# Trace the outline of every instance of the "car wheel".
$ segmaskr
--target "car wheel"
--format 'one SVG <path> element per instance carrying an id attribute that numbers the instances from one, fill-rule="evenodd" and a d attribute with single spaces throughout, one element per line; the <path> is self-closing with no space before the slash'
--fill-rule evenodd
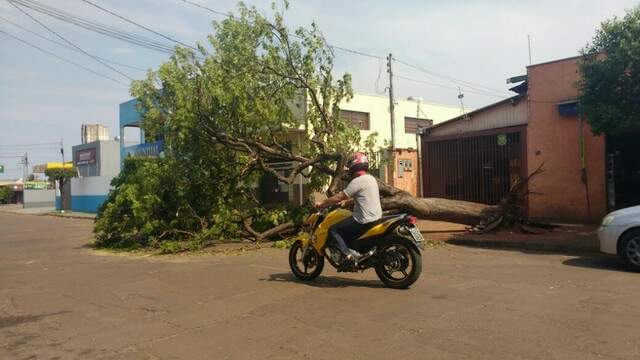
<path id="1" fill-rule="evenodd" d="M 632 269 L 636 271 L 640 271 L 640 229 L 635 229 L 626 233 L 621 237 L 620 248 L 620 255 L 625 259 L 627 263 Z"/>

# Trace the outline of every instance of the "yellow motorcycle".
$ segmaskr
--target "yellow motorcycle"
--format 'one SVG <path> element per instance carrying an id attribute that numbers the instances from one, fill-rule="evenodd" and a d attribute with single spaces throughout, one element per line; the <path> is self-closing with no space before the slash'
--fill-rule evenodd
<path id="1" fill-rule="evenodd" d="M 336 207 L 331 207 L 312 214 L 305 220 L 304 229 L 299 238 L 292 246 L 289 253 L 289 263 L 292 271 L 296 278 L 305 281 L 311 281 L 318 277 L 323 269 L 325 259 L 339 271 L 359 272 L 369 268 L 374 268 L 379 279 L 387 286 L 391 288 L 408 288 L 419 278 L 422 268 L 422 262 L 421 251 L 424 239 L 416 225 L 416 217 L 404 214 L 390 215 L 384 217 L 372 224 L 368 230 L 351 245 L 363 255 L 355 262 L 347 262 L 333 239 L 329 235 L 329 230 L 331 226 L 352 215 L 349 210 Z"/>

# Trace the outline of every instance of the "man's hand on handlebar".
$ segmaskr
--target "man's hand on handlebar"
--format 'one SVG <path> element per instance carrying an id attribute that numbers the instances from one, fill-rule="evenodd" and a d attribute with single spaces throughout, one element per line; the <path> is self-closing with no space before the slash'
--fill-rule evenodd
<path id="1" fill-rule="evenodd" d="M 337 194 L 321 202 L 316 202 L 315 205 L 316 208 L 319 209 L 325 208 L 333 205 L 338 204 L 348 199 L 348 198 L 345 193 L 341 191 Z"/>

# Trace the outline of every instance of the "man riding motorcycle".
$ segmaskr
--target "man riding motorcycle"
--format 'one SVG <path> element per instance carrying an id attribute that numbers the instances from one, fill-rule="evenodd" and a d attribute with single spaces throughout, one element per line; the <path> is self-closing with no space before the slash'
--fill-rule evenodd
<path id="1" fill-rule="evenodd" d="M 330 235 L 336 242 L 338 249 L 343 253 L 345 260 L 349 263 L 357 263 L 362 256 L 358 251 L 354 250 L 357 246 L 354 241 L 364 234 L 378 220 L 382 217 L 382 212 L 378 185 L 376 180 L 372 175 L 368 173 L 369 165 L 368 160 L 365 154 L 358 152 L 353 155 L 348 165 L 352 179 L 344 190 L 333 196 L 321 202 L 315 204 L 317 208 L 323 208 L 350 199 L 354 199 L 354 207 L 352 216 L 347 218 L 332 226 L 329 231 Z"/>

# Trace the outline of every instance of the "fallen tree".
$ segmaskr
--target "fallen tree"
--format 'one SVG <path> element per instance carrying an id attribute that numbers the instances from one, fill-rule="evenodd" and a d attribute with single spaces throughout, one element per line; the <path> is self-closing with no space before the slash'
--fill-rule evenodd
<path id="1" fill-rule="evenodd" d="M 199 44 L 197 52 L 178 47 L 175 54 L 156 71 L 149 72 L 147 80 L 133 82 L 132 94 L 137 97 L 146 136 L 150 139 L 165 138 L 165 158 L 170 162 L 171 176 L 163 176 L 162 183 L 174 178 L 181 195 L 168 202 L 161 198 L 147 202 L 156 195 L 138 191 L 141 187 L 132 187 L 121 201 L 135 204 L 138 198 L 151 209 L 147 219 L 126 233 L 139 234 L 143 228 L 145 236 L 155 241 L 192 234 L 202 237 L 247 237 L 260 241 L 296 231 L 304 217 L 305 209 L 269 209 L 257 198 L 255 188 L 260 178 L 270 176 L 285 184 L 292 184 L 302 176 L 311 190 L 334 194 L 344 186 L 347 175 L 346 162 L 352 152 L 358 150 L 372 153 L 382 150 L 375 147 L 375 138 L 361 139 L 359 129 L 340 116 L 340 104 L 353 96 L 350 74 L 333 78 L 333 48 L 328 45 L 315 24 L 292 32 L 285 26 L 282 13 L 274 10 L 273 19 L 268 19 L 257 10 L 241 4 L 237 15 L 214 23 L 214 32 L 209 38 L 210 50 Z M 514 186 L 504 202 L 494 206 L 443 199 L 418 199 L 403 191 L 380 183 L 384 210 L 409 212 L 420 218 L 457 222 L 484 229 L 516 213 L 526 187 L 526 179 Z M 101 229 L 118 229 L 101 238 L 118 237 L 125 231 L 99 216 L 99 239 Z M 108 213 L 118 214 L 118 221 L 135 217 L 134 206 L 129 214 L 107 203 Z M 115 204 L 119 190 L 127 188 L 124 176 L 111 197 Z M 291 164 L 285 171 L 278 165 L 283 163 Z M 191 190 L 201 195 L 192 197 Z"/>

